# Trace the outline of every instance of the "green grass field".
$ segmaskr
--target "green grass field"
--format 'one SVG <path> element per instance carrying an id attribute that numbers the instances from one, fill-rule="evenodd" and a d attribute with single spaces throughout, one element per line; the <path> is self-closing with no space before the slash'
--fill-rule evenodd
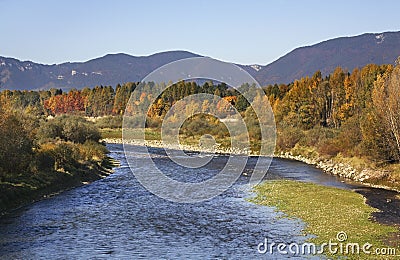
<path id="1" fill-rule="evenodd" d="M 365 204 L 364 199 L 360 194 L 352 191 L 346 190 L 309 183 L 285 180 L 265 182 L 255 187 L 256 195 L 251 201 L 258 204 L 276 207 L 277 210 L 285 213 L 288 218 L 294 217 L 301 219 L 306 223 L 305 234 L 314 234 L 316 237 L 309 240 L 317 245 L 335 240 L 338 232 L 345 232 L 348 238 L 344 243 L 357 243 L 361 246 L 368 242 L 374 246 L 369 250 L 373 251 L 376 248 L 387 248 L 388 246 L 383 242 L 392 234 L 399 231 L 396 227 L 383 225 L 371 220 L 371 213 L 377 210 Z M 341 254 L 351 259 L 377 259 L 378 256 L 374 254 L 369 255 L 360 252 L 360 255 L 350 254 Z M 340 254 L 328 254 L 331 257 L 337 258 Z M 400 247 L 396 248 L 397 254 L 400 254 Z M 391 259 L 388 255 L 385 258 Z"/>

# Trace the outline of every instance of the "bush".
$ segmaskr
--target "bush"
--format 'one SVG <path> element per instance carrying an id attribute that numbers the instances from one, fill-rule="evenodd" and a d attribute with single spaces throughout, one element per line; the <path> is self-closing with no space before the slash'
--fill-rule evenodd
<path id="1" fill-rule="evenodd" d="M 46 121 L 42 121 L 37 131 L 37 138 L 39 143 L 44 143 L 54 139 L 61 138 L 62 136 L 62 125 L 60 124 L 55 120 L 50 120 Z"/>
<path id="2" fill-rule="evenodd" d="M 282 151 L 286 151 L 293 148 L 304 136 L 304 134 L 302 130 L 298 128 L 294 127 L 285 127 L 282 129 L 280 129 L 276 132 L 278 133 L 277 138 L 276 145 L 277 149 Z"/>
<path id="3" fill-rule="evenodd" d="M 106 158 L 107 150 L 105 146 L 99 143 L 89 140 L 82 144 L 62 141 L 60 141 L 53 143 L 48 143 L 42 144 L 37 154 L 37 162 L 39 169 L 44 170 L 52 168 L 56 170 L 60 169 L 81 168 L 80 165 L 85 164 L 92 163 L 90 162 L 100 163 Z"/>
<path id="4" fill-rule="evenodd" d="M 62 130 L 63 139 L 67 141 L 71 141 L 75 143 L 83 143 L 90 140 L 97 142 L 100 140 L 101 136 L 98 130 L 93 123 L 86 121 L 83 117 L 73 116 L 71 117 L 67 117 L 63 125 L 63 132 Z"/>
<path id="5" fill-rule="evenodd" d="M 317 150 L 319 154 L 323 155 L 327 155 L 331 157 L 336 156 L 341 150 L 335 139 L 328 139 L 319 143 L 318 147 L 317 145 Z"/>
<path id="6" fill-rule="evenodd" d="M 93 123 L 89 122 L 82 117 L 76 116 L 68 116 L 64 115 L 45 121 L 41 123 L 37 133 L 37 137 L 40 143 L 44 143 L 51 140 L 55 140 L 60 139 L 66 141 L 70 141 L 76 143 L 83 143 L 88 140 L 91 140 L 97 142 L 101 137 L 100 133 L 96 127 Z"/>
<path id="7" fill-rule="evenodd" d="M 246 110 L 244 114 L 244 120 L 248 130 L 250 140 L 255 141 L 261 141 L 261 130 L 258 117 L 257 116 L 254 110 L 250 105 Z"/>
<path id="8" fill-rule="evenodd" d="M 75 159 L 76 157 L 76 153 L 73 144 L 64 142 L 58 142 L 54 147 L 50 154 L 54 158 L 55 162 L 55 166 L 54 166 L 56 170 L 59 169 L 64 168 L 62 169 L 70 168 L 71 166 L 75 167 L 79 165 Z"/>
<path id="9" fill-rule="evenodd" d="M 300 145 L 305 146 L 313 147 L 317 147 L 320 143 L 325 141 L 328 139 L 334 138 L 337 134 L 337 130 L 320 126 L 317 126 L 305 132 L 303 137 L 300 141 Z"/>
<path id="10" fill-rule="evenodd" d="M 36 154 L 37 168 L 38 166 L 39 170 L 45 170 L 54 169 L 55 163 L 55 158 L 54 158 L 52 153 L 52 149 L 48 149 L 42 147 Z"/>
<path id="11" fill-rule="evenodd" d="M 124 116 L 123 121 L 125 129 L 126 128 L 142 128 L 144 127 L 143 122 L 144 121 L 147 119 L 140 115 L 132 115 L 130 116 Z"/>
<path id="12" fill-rule="evenodd" d="M 105 146 L 99 143 L 90 140 L 88 141 L 87 141 L 83 144 L 78 144 L 77 149 L 78 154 L 80 159 L 86 161 L 98 162 L 102 162 L 106 157 L 107 152 L 108 152 Z"/>
<path id="13" fill-rule="evenodd" d="M 99 128 L 110 128 L 114 129 L 118 128 L 122 128 L 122 123 L 123 117 L 121 116 L 108 116 L 100 118 L 95 122 L 95 125 Z"/>
<path id="14" fill-rule="evenodd" d="M 24 171 L 30 167 L 30 162 L 33 156 L 34 141 L 31 138 L 30 134 L 25 126 L 24 121 L 20 116 L 18 118 L 15 114 L 3 111 L 0 111 L 0 173 L 16 173 Z"/>
<path id="15" fill-rule="evenodd" d="M 147 117 L 146 120 L 145 126 L 149 128 L 161 128 L 162 124 L 162 119 L 157 117 L 155 118 Z"/>
<path id="16" fill-rule="evenodd" d="M 346 156 L 361 156 L 360 146 L 362 139 L 362 135 L 359 120 L 356 116 L 348 119 L 345 123 L 343 123 L 339 134 L 337 137 L 337 144 L 340 149 L 342 154 Z"/>
<path id="17" fill-rule="evenodd" d="M 221 122 L 216 118 L 210 115 L 202 114 L 198 114 L 191 117 L 184 121 L 184 122 L 179 130 L 180 134 L 184 134 L 187 136 L 191 136 L 193 137 L 198 136 L 202 136 L 207 134 L 211 135 L 215 137 L 222 138 L 229 137 L 229 132 L 225 124 Z"/>

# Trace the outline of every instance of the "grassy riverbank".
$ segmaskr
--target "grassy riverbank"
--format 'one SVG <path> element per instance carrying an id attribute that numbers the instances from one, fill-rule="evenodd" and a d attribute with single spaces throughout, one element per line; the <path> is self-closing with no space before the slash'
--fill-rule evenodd
<path id="1" fill-rule="evenodd" d="M 0 215 L 12 209 L 58 192 L 100 179 L 110 174 L 113 163 L 107 155 L 108 151 L 104 145 L 99 142 L 101 138 L 99 131 L 93 124 L 78 116 L 59 116 L 47 119 L 34 117 L 14 111 L 6 111 L 1 115 L 4 119 L 0 124 Z"/>
<path id="2" fill-rule="evenodd" d="M 343 243 L 357 243 L 362 246 L 366 243 L 372 244 L 371 252 L 377 248 L 396 247 L 397 254 L 400 254 L 400 247 L 397 241 L 390 241 L 391 234 L 399 231 L 396 227 L 383 225 L 372 221 L 371 214 L 377 210 L 365 204 L 364 199 L 361 195 L 351 191 L 308 183 L 284 180 L 272 181 L 265 182 L 255 187 L 256 195 L 251 201 L 258 204 L 276 207 L 280 211 L 284 212 L 289 217 L 294 217 L 302 219 L 306 224 L 304 233 L 316 235 L 309 240 L 317 245 L 330 242 L 339 242 L 336 237 L 339 232 L 345 232 L 348 239 Z M 326 251 L 327 255 L 334 256 L 344 255 L 350 258 L 361 259 L 369 258 L 376 259 L 377 255 L 360 253 L 360 255 L 342 254 L 329 254 L 327 249 Z M 389 241 L 386 245 L 383 241 Z M 390 242 L 397 242 L 396 245 Z"/>
<path id="3" fill-rule="evenodd" d="M 61 171 L 51 170 L 38 172 L 33 176 L 28 177 L 21 174 L 19 179 L 15 179 L 12 181 L 0 182 L 0 189 L 1 193 L 0 202 L 0 216 L 11 210 L 19 207 L 42 199 L 72 188 L 76 187 L 98 180 L 107 176 L 112 172 L 111 169 L 117 163 L 108 157 L 100 162 L 88 162 L 70 169 Z"/>

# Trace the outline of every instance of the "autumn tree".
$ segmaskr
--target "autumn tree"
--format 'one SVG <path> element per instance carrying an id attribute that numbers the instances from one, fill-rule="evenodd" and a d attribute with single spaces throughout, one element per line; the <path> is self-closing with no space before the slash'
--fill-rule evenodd
<path id="1" fill-rule="evenodd" d="M 373 127 L 377 133 L 377 130 L 381 131 L 380 138 L 376 141 L 381 141 L 385 146 L 385 148 L 381 148 L 381 154 L 388 160 L 400 161 L 400 67 L 396 66 L 393 70 L 389 69 L 382 75 L 378 75 L 374 84 L 374 88 L 372 92 L 373 110 L 372 114 L 375 118 L 374 120 L 376 124 Z"/>
<path id="2" fill-rule="evenodd" d="M 116 87 L 114 100 L 113 105 L 112 113 L 116 115 L 122 115 L 125 111 L 126 106 L 128 102 L 132 92 L 134 91 L 136 87 L 136 83 L 130 82 L 132 83 L 127 83 L 122 85 L 122 87 L 119 83 Z"/>
<path id="3" fill-rule="evenodd" d="M 21 121 L 21 115 L 16 115 L 15 113 L 5 110 L 0 107 L 0 179 L 4 178 L 8 173 L 12 173 L 25 171 L 28 169 L 33 157 L 33 151 L 34 143 L 27 128 L 25 128 L 23 119 Z"/>
<path id="4" fill-rule="evenodd" d="M 71 113 L 77 113 L 85 110 L 85 98 L 82 96 L 80 91 L 76 90 L 72 90 L 66 93 L 59 95 L 53 96 L 43 102 L 44 107 L 49 113 L 53 115 Z"/>
<path id="5" fill-rule="evenodd" d="M 341 123 L 343 120 L 343 116 L 341 112 L 341 108 L 345 101 L 345 97 L 344 82 L 346 75 L 342 68 L 341 67 L 337 67 L 334 71 L 330 77 L 329 82 L 331 93 L 330 97 L 331 101 L 330 110 L 331 108 L 331 114 L 330 112 L 331 117 L 329 123 L 336 128 L 339 128 Z"/>

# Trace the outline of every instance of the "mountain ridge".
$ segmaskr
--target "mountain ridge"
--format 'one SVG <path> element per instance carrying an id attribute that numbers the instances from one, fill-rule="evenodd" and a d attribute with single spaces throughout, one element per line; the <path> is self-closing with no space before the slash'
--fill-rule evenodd
<path id="1" fill-rule="evenodd" d="M 345 36 L 327 40 L 308 46 L 304 46 L 296 48 L 273 62 L 265 66 L 257 73 L 256 78 L 259 82 L 266 84 L 283 83 L 289 83 L 296 79 L 306 76 L 310 76 L 315 72 L 319 70 L 322 74 L 327 75 L 331 73 L 338 66 L 351 71 L 357 67 L 362 67 L 370 63 L 381 64 L 393 64 L 397 57 L 400 56 L 400 32 L 385 32 L 381 33 L 366 33 L 355 36 Z"/>
<path id="2" fill-rule="evenodd" d="M 139 81 L 152 71 L 165 64 L 181 59 L 204 56 L 187 51 L 166 51 L 144 56 L 134 56 L 124 53 L 106 54 L 100 57 L 81 62 L 65 62 L 58 64 L 43 64 L 30 61 L 23 61 L 10 57 L 0 57 L 0 88 L 25 90 L 57 88 L 67 89 L 74 88 L 93 87 L 97 85 L 114 85 L 130 81 Z M 345 36 L 327 40 L 311 45 L 296 48 L 267 65 L 245 65 L 237 64 L 256 78 L 261 85 L 265 85 L 277 83 L 288 83 L 305 76 L 311 76 L 318 70 L 328 76 L 338 65 L 350 71 L 357 67 L 362 67 L 370 63 L 383 64 L 393 64 L 400 53 L 400 32 L 384 32 L 382 33 L 367 33 L 355 36 Z"/>

